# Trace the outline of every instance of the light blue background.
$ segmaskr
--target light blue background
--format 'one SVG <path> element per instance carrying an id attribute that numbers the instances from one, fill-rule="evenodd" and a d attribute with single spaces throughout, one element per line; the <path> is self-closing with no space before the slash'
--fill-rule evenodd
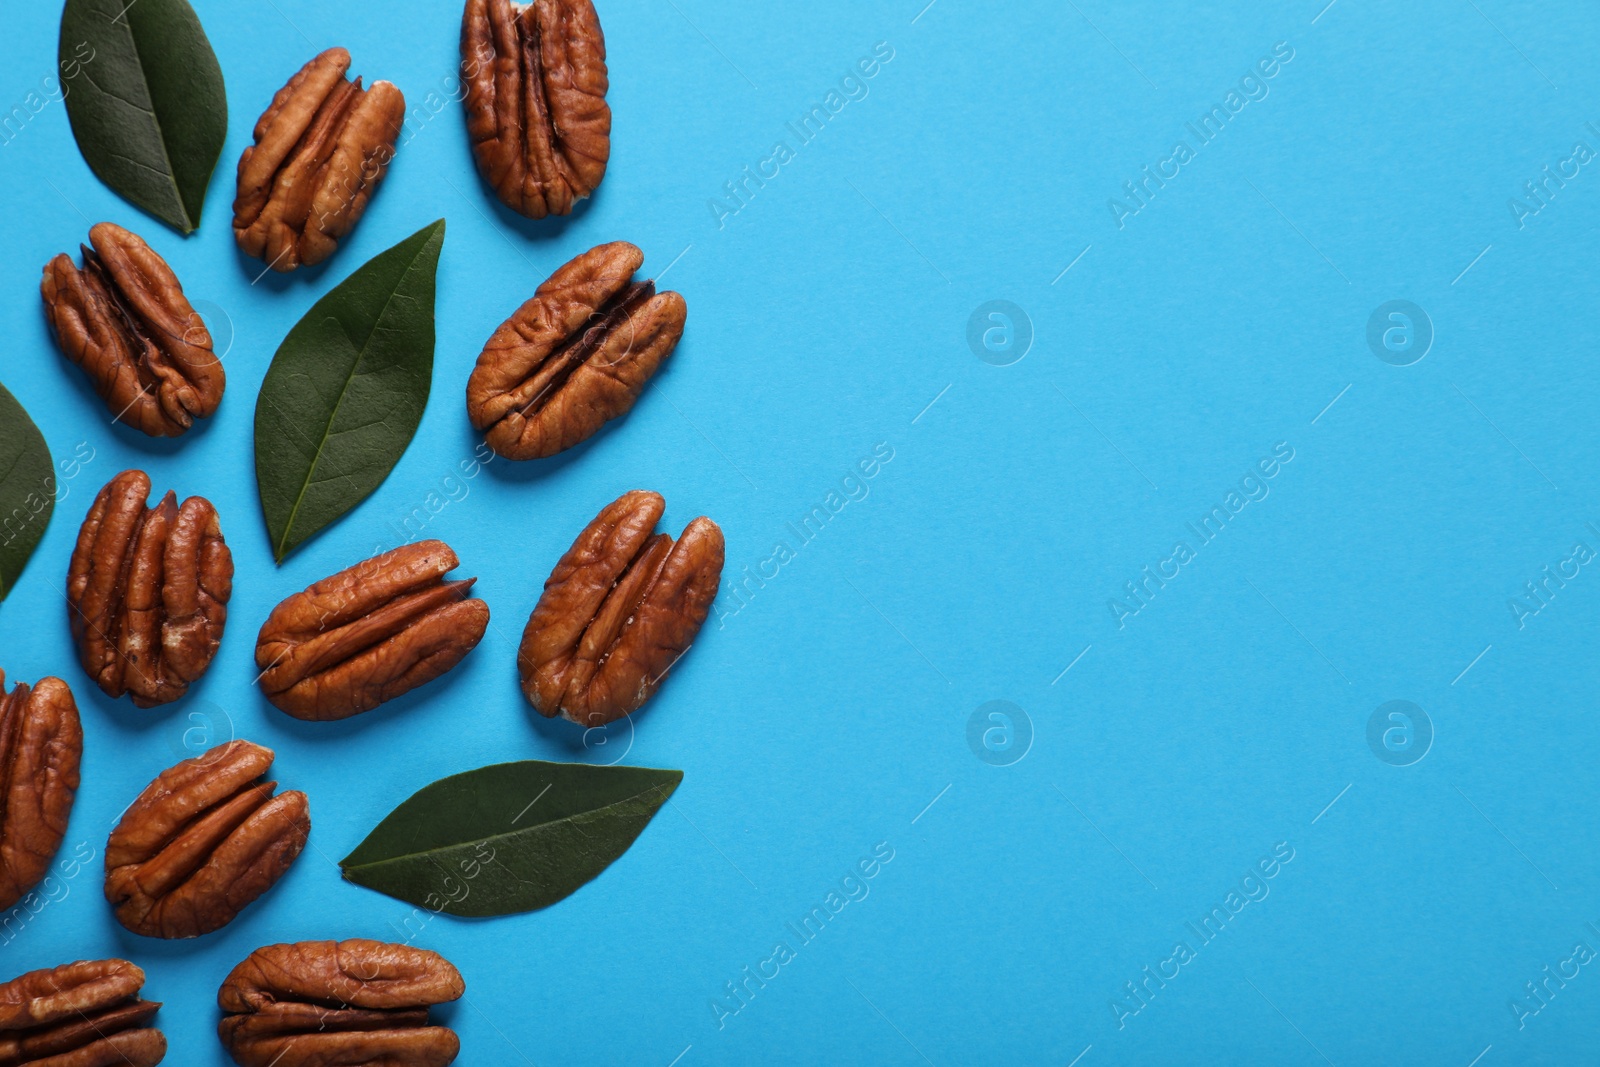
<path id="1" fill-rule="evenodd" d="M 406 938 L 409 907 L 341 882 L 334 864 L 400 799 L 436 777 L 508 758 L 614 761 L 683 768 L 685 783 L 629 853 L 589 887 L 546 912 L 483 922 L 439 917 L 411 935 L 460 965 L 467 1002 L 444 1011 L 471 1064 L 1017 1063 L 1568 1064 L 1594 1054 L 1600 969 L 1589 965 L 1521 1028 L 1508 1003 L 1582 941 L 1600 949 L 1595 692 L 1600 576 L 1587 567 L 1520 629 L 1507 601 L 1580 541 L 1600 550 L 1594 258 L 1600 175 L 1588 166 L 1520 229 L 1507 201 L 1600 125 L 1600 22 L 1588 5 L 1472 0 L 1211 3 L 604 0 L 616 137 L 605 185 L 572 219 L 529 223 L 501 209 L 474 172 L 453 87 L 460 6 L 400 0 L 379 7 L 294 0 L 196 0 L 228 81 L 231 128 L 200 231 L 187 241 L 120 201 L 89 174 L 53 101 L 0 148 L 2 379 L 39 422 L 57 459 L 93 448 L 0 620 L 3 666 L 14 680 L 59 673 L 78 693 L 86 734 L 83 781 L 64 854 L 83 841 L 97 861 L 0 951 L 4 976 L 74 958 L 125 955 L 143 965 L 177 1064 L 225 1063 L 214 1036 L 216 985 L 258 944 L 309 938 Z M 565 456 L 538 464 L 491 463 L 422 531 L 454 546 L 494 616 L 481 647 L 445 680 L 346 724 L 298 724 L 269 707 L 252 685 L 255 630 L 280 598 L 401 538 L 393 528 L 473 452 L 462 390 L 482 342 L 553 268 L 596 242 L 633 240 L 692 309 L 682 346 L 627 420 Z M 664 493 L 672 532 L 705 513 L 727 531 L 730 585 L 882 442 L 895 458 L 738 613 L 712 622 L 634 727 L 604 739 L 535 717 L 516 691 L 514 643 L 553 562 L 601 505 L 635 486 Z M 273 567 L 255 493 L 251 436 L 255 394 L 278 342 L 312 302 L 368 258 L 441 215 L 450 222 L 439 273 L 435 388 L 418 436 L 384 487 L 280 568 Z M 126 466 L 217 503 L 238 570 L 220 656 L 186 702 L 149 712 L 106 700 L 81 674 L 69 643 L 60 587 L 78 524 L 98 487 Z M 123 932 L 100 897 L 99 856 L 122 806 L 181 754 L 187 730 L 237 733 L 277 750 L 276 777 L 311 796 L 311 846 L 280 885 L 224 931 L 189 943 L 158 943 Z M 39 268 L 104 218 L 144 233 L 231 345 L 220 415 L 175 445 L 112 426 L 81 375 L 55 352 L 37 304 Z M 228 232 L 235 163 L 270 96 L 315 50 L 348 46 L 357 73 L 398 83 L 414 113 L 394 166 L 358 229 L 325 267 L 261 279 Z M 1106 204 L 1281 41 L 1295 58 L 1123 229 Z M 1106 605 L 1282 441 L 1295 459 L 1122 629 Z M 753 165 L 880 40 L 895 53 L 867 88 L 721 229 L 706 202 Z M 1295 851 L 1269 887 L 1120 1029 L 1113 1001 L 1281 841 Z M 881 841 L 895 859 L 721 1028 L 710 1005 Z M 9 110 L 53 72 L 59 4 L 12 5 L 0 45 L 0 105 Z M 1368 315 L 1393 298 L 1421 304 L 1437 333 L 1425 360 L 1395 368 L 1367 349 Z M 1392 698 L 1420 704 L 1438 735 L 1422 762 L 1395 768 L 1367 747 L 1368 716 Z M 1021 362 L 996 368 L 968 350 L 968 316 L 992 298 L 1022 306 L 1037 337 Z M 968 748 L 968 718 L 991 699 L 1022 707 L 1035 735 L 1021 762 L 991 767 Z"/>

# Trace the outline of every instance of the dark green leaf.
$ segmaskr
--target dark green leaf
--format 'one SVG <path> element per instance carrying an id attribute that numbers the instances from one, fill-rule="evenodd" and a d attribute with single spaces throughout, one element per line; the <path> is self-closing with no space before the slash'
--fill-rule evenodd
<path id="1" fill-rule="evenodd" d="M 186 0 L 67 0 L 61 22 L 58 54 L 67 110 L 80 151 L 95 174 L 122 197 L 187 235 L 199 226 L 207 188 L 227 134 L 227 103 L 221 70 L 198 18 Z"/>
<path id="2" fill-rule="evenodd" d="M 4 386 L 0 386 L 0 601 L 9 593 L 47 528 L 54 507 L 56 487 L 52 460 L 44 439 L 26 412 Z"/>
<path id="3" fill-rule="evenodd" d="M 435 336 L 434 309 L 436 269 L 446 227 L 443 218 L 369 261 L 315 304 L 286 337 L 266 374 L 256 406 L 255 441 L 258 485 L 275 557 L 279 563 L 297 546 L 356 506 L 380 485 L 405 451 L 420 421 L 430 392 Z"/>
<path id="4" fill-rule="evenodd" d="M 564 898 L 595 877 L 625 852 L 682 780 L 682 771 L 645 768 L 524 761 L 492 765 L 439 780 L 402 802 L 340 865 L 347 880 L 429 909 L 467 917 L 495 916 L 544 908 Z"/>

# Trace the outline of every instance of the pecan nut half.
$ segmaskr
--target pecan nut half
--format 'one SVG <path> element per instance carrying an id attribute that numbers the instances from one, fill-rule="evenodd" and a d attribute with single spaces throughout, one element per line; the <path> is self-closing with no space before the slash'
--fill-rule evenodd
<path id="1" fill-rule="evenodd" d="M 120 922 L 133 933 L 166 939 L 195 937 L 225 926 L 280 879 L 303 850 L 311 828 L 306 794 L 294 790 L 273 796 L 277 782 L 262 781 L 275 756 L 271 749 L 236 739 L 165 770 L 134 801 L 111 834 L 107 845 L 105 894 Z"/>
<path id="2" fill-rule="evenodd" d="M 394 84 L 382 80 L 363 90 L 360 77 L 351 83 L 345 76 L 352 59 L 344 48 L 330 48 L 312 59 L 280 89 L 254 129 L 255 144 L 246 148 L 239 161 L 233 227 L 239 246 L 281 272 L 324 261 L 360 218 L 393 157 L 404 116 L 404 96 Z"/>
<path id="3" fill-rule="evenodd" d="M 0 1064 L 60 1067 L 153 1067 L 164 1058 L 167 1043 L 161 1031 L 149 1025 L 161 1004 L 142 1000 L 138 994 L 144 983 L 144 971 L 124 959 L 75 962 L 30 972 L 0 985 Z"/>
<path id="4" fill-rule="evenodd" d="M 484 601 L 470 597 L 475 578 L 446 581 L 443 576 L 460 563 L 455 553 L 442 541 L 428 540 L 394 549 L 324 579 L 282 601 L 273 611 L 259 633 L 256 654 L 260 684 L 269 701 L 294 718 L 316 721 L 343 719 L 372 709 L 451 670 L 481 641 L 489 622 L 489 609 Z"/>
<path id="5" fill-rule="evenodd" d="M 456 1058 L 460 1042 L 452 1029 L 428 1023 L 428 1007 L 461 998 L 465 982 L 454 966 L 433 951 L 363 939 L 278 944 L 260 948 L 233 969 L 219 990 L 218 1002 L 226 1014 L 218 1026 L 221 1042 L 240 1067 L 340 1067 L 344 1065 L 382 1064 L 386 1067 L 444 1067 Z"/>
<path id="6" fill-rule="evenodd" d="M 90 229 L 91 247 L 80 245 L 84 264 L 80 271 L 68 254 L 58 254 L 46 265 L 40 287 L 46 313 L 64 355 L 88 374 L 96 391 L 116 419 L 151 436 L 177 436 L 189 429 L 195 419 L 208 417 L 218 410 L 226 380 L 207 328 L 185 296 L 180 283 L 164 259 L 134 233 L 104 221 Z"/>
<path id="7" fill-rule="evenodd" d="M 602 183 L 610 153 L 611 112 L 605 98 L 608 87 L 605 44 L 598 16 L 590 0 L 539 0 L 517 5 L 508 0 L 467 0 L 463 14 L 461 49 L 468 133 L 480 172 L 507 206 L 532 219 L 567 214 Z"/>
<path id="8" fill-rule="evenodd" d="M 480 356 L 466 386 L 468 417 L 498 455 L 516 460 L 548 457 L 585 440 L 610 420 L 626 414 L 681 338 L 687 314 L 685 300 L 677 292 L 656 293 L 654 282 L 632 280 L 644 257 L 636 246 L 620 240 L 594 248 L 559 268 L 492 336 Z"/>
<path id="9" fill-rule="evenodd" d="M 79 770 L 83 742 L 78 710 L 68 685 L 60 679 L 48 676 L 33 687 L 19 682 L 9 694 L 4 693 L 5 672 L 0 669 L 0 912 L 13 907 L 45 876 L 64 836 L 80 779 Z"/>
<path id="10" fill-rule="evenodd" d="M 150 707 L 176 700 L 206 671 L 221 641 L 232 587 L 233 563 L 213 505 L 202 497 L 190 497 L 180 505 L 170 490 L 155 507 L 146 507 L 152 483 L 144 471 L 130 470 L 119 473 L 101 490 L 82 525 L 70 563 L 67 590 L 71 628 L 83 668 L 105 693 L 115 698 L 128 693 L 137 706 Z"/>
<path id="11" fill-rule="evenodd" d="M 716 595 L 724 559 L 724 539 L 720 528 L 707 517 L 694 518 L 676 543 L 666 533 L 653 533 L 665 505 L 661 495 L 636 489 L 606 507 L 579 536 L 554 569 L 523 632 L 517 663 L 525 696 L 544 717 L 562 716 L 584 726 L 602 725 L 638 709 L 653 695 L 664 676 L 693 642 Z"/>

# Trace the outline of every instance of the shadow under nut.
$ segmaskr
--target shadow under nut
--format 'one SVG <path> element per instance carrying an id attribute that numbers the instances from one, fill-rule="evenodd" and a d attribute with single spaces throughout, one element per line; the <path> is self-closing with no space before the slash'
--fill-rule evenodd
<path id="1" fill-rule="evenodd" d="M 588 525 L 554 569 L 525 628 L 519 648 L 518 665 L 525 697 L 545 717 L 561 716 L 585 726 L 602 725 L 637 710 L 651 698 L 670 669 L 694 642 L 718 591 L 725 552 L 722 531 L 709 517 L 692 520 L 676 543 L 668 534 L 653 532 L 666 504 L 657 493 L 635 490 L 612 502 Z"/>
<path id="2" fill-rule="evenodd" d="M 162 1005 L 139 998 L 145 975 L 141 969 L 124 959 L 76 962 L 29 972 L 0 985 L 0 1065 L 48 1063 L 69 1067 L 155 1067 L 166 1054 L 164 1034 L 149 1025 Z"/>
<path id="3" fill-rule="evenodd" d="M 275 782 L 262 781 L 274 758 L 271 749 L 236 739 L 164 771 L 127 810 L 107 841 L 105 894 L 121 924 L 136 934 L 169 939 L 199 936 L 223 927 L 280 880 L 301 852 L 311 831 L 307 795 L 294 790 L 274 796 Z"/>
<path id="4" fill-rule="evenodd" d="M 314 721 L 336 720 L 362 713 L 432 680 L 454 668 L 482 639 L 489 621 L 488 604 L 470 596 L 475 579 L 446 581 L 444 575 L 460 563 L 455 553 L 441 541 L 429 540 L 395 549 L 341 571 L 282 601 L 259 631 L 256 654 L 262 690 L 273 705 L 296 718 Z"/>
<path id="5" fill-rule="evenodd" d="M 82 730 L 76 703 L 65 681 L 47 676 L 34 686 L 18 683 L 9 694 L 0 695 L 0 912 L 18 903 L 44 878 L 64 838 L 80 777 Z M 5 674 L 0 669 L 0 694 L 4 691 Z"/>
<path id="6" fill-rule="evenodd" d="M 515 460 L 540 459 L 570 448 L 596 433 L 605 423 L 626 414 L 677 345 L 685 327 L 687 306 L 678 292 L 656 293 L 653 281 L 635 282 L 633 276 L 644 260 L 641 250 L 626 241 L 597 246 L 563 265 L 492 335 L 479 357 L 467 385 L 467 407 L 470 420 L 497 454 Z"/>
<path id="7" fill-rule="evenodd" d="M 40 288 L 47 316 L 63 354 L 86 373 L 114 418 L 153 437 L 177 436 L 218 409 L 225 387 L 225 375 L 206 325 L 188 301 L 177 278 L 163 258 L 134 233 L 104 221 L 90 229 L 91 246 L 80 246 L 84 266 L 80 269 L 66 253 L 55 256 L 45 268 Z"/>
<path id="8" fill-rule="evenodd" d="M 255 126 L 254 144 L 246 148 L 239 160 L 233 226 L 236 239 L 243 251 L 266 261 L 272 269 L 282 272 L 324 261 L 359 220 L 392 159 L 406 109 L 402 92 L 388 81 L 377 81 L 368 89 L 345 78 L 352 59 L 344 48 L 329 48 L 305 64 L 276 95 Z"/>
<path id="9" fill-rule="evenodd" d="M 67 588 L 70 627 L 84 671 L 113 699 L 128 694 L 138 707 L 151 707 L 178 699 L 208 669 L 222 638 L 232 586 L 233 562 L 212 504 L 202 497 L 190 497 L 180 506 L 170 490 L 155 507 L 146 507 L 151 485 L 145 472 L 130 469 L 117 475 L 101 490 L 83 523 L 70 561 Z"/>
<path id="10" fill-rule="evenodd" d="M 312 941 L 261 947 L 233 969 L 219 990 L 218 1003 L 226 1014 L 219 1024 L 219 1038 L 240 1067 L 334 1067 L 338 1065 L 385 1064 L 394 1067 L 444 1067 L 456 1058 L 460 1044 L 453 1030 L 429 1023 L 429 1007 L 461 998 L 465 985 L 457 969 L 436 952 L 363 939 Z"/>

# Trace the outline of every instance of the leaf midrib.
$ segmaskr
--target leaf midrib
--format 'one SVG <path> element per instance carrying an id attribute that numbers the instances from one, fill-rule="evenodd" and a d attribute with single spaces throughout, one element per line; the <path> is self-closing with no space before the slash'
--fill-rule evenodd
<path id="1" fill-rule="evenodd" d="M 173 188 L 173 197 L 178 203 L 178 212 L 184 220 L 184 234 L 192 234 L 201 227 L 194 220 L 189 218 L 189 206 L 184 201 L 184 190 L 178 188 L 178 172 L 173 167 L 173 154 L 166 149 L 166 131 L 162 124 L 162 116 L 155 114 L 155 94 L 150 91 L 150 77 L 144 71 L 144 57 L 139 51 L 139 36 L 133 32 L 133 19 L 128 18 L 128 12 L 134 9 L 130 3 L 118 17 L 128 29 L 128 43 L 133 46 L 133 59 L 139 66 L 139 82 L 144 83 L 144 99 L 150 102 L 150 122 L 155 122 L 155 141 L 162 146 L 162 162 L 166 162 L 166 177 Z M 118 20 L 112 18 L 112 25 Z"/>
<path id="2" fill-rule="evenodd" d="M 11 427 L 22 440 L 5 473 L 0 475 L 0 488 L 7 483 L 36 446 L 42 448 L 46 457 L 47 471 L 54 474 L 53 461 L 49 456 L 48 444 L 22 405 L 4 386 L 0 384 L 0 408 L 8 402 L 22 420 Z M 32 549 L 7 551 L 9 544 L 0 544 L 0 601 L 4 600 L 14 586 L 33 553 Z M 22 552 L 22 561 L 14 573 L 8 573 L 6 565 L 18 552 Z M 52 496 L 48 510 L 53 511 L 55 501 Z M 42 536 L 42 529 L 39 538 L 35 540 L 35 547 Z M 32 440 L 27 439 L 30 432 L 33 436 Z"/>
<path id="3" fill-rule="evenodd" d="M 275 550 L 277 561 L 281 563 L 287 551 L 286 546 L 303 500 L 315 478 L 316 471 L 349 388 L 357 376 L 372 337 L 377 331 L 394 299 L 407 280 L 426 247 L 433 241 L 431 232 L 407 265 L 399 280 L 390 290 L 378 315 L 362 341 L 355 360 L 326 423 L 307 472 L 285 524 L 284 531 Z M 337 292 L 337 286 L 328 296 Z"/>
<path id="4" fill-rule="evenodd" d="M 341 870 L 347 874 L 352 871 L 363 871 L 398 862 L 428 858 L 473 844 L 498 841 L 524 834 L 542 832 L 549 828 L 577 821 L 580 817 L 596 815 L 629 803 L 649 794 L 659 792 L 666 787 L 666 783 L 661 783 L 597 808 L 592 808 L 543 823 L 534 824 L 519 830 L 512 830 L 470 839 L 416 852 L 405 853 L 365 863 L 346 865 L 341 862 Z"/>

